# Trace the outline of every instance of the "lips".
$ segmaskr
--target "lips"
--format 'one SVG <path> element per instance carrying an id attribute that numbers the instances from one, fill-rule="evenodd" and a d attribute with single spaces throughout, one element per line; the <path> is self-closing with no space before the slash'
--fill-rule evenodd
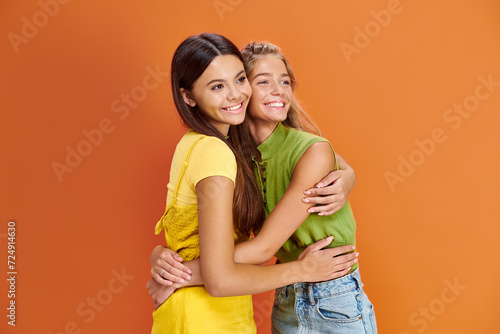
<path id="1" fill-rule="evenodd" d="M 236 114 L 240 112 L 243 106 L 243 102 L 240 103 L 229 107 L 222 108 L 225 112 L 233 114 Z"/>
<path id="2" fill-rule="evenodd" d="M 263 104 L 267 107 L 274 108 L 284 108 L 285 104 L 285 102 L 281 101 L 274 101 L 265 103 Z"/>

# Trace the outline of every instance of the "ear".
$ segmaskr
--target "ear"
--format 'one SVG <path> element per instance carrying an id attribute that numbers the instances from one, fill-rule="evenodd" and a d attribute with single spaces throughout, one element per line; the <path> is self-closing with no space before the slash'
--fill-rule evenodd
<path id="1" fill-rule="evenodd" d="M 196 107 L 196 103 L 192 96 L 191 92 L 183 88 L 181 88 L 180 91 L 184 101 L 186 104 L 192 107 Z"/>

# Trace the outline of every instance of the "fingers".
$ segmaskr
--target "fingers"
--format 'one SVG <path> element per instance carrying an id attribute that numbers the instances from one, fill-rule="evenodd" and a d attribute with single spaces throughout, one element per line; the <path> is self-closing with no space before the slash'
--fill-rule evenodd
<path id="1" fill-rule="evenodd" d="M 347 197 L 345 192 L 340 184 L 338 185 L 333 185 L 325 188 L 308 190 L 303 193 L 308 196 L 304 198 L 302 200 L 303 203 L 318 204 L 342 204 L 340 207 L 345 203 Z"/>
<path id="2" fill-rule="evenodd" d="M 169 263 L 159 259 L 155 265 L 154 267 L 156 272 L 161 273 L 164 269 L 165 271 L 162 276 L 166 277 L 164 276 L 167 272 L 173 276 L 177 277 L 178 279 L 189 280 L 191 279 L 190 275 L 181 269 L 175 266 L 173 266 Z M 174 280 L 180 283 L 182 283 L 182 281 L 176 280 Z M 189 272 L 191 272 L 190 269 Z"/>
<path id="3" fill-rule="evenodd" d="M 174 282 L 182 283 L 186 280 L 189 281 L 191 280 L 191 276 L 182 270 L 177 268 L 173 266 L 169 263 L 161 259 L 158 259 L 151 269 L 151 275 L 154 275 L 156 273 L 160 274 L 166 279 L 170 280 Z"/>
<path id="4" fill-rule="evenodd" d="M 333 275 L 334 277 L 335 278 L 340 277 L 348 273 L 353 265 L 358 262 L 358 258 L 356 256 L 356 258 L 341 264 L 337 264 L 335 267 L 335 271 Z"/>
<path id="5" fill-rule="evenodd" d="M 181 262 L 183 261 L 182 257 L 176 252 L 170 249 L 168 249 L 170 253 L 170 254 L 176 261 Z"/>
<path id="6" fill-rule="evenodd" d="M 186 280 L 190 280 L 191 278 L 189 274 L 192 271 L 187 267 L 169 257 L 165 260 L 159 257 L 152 267 L 152 275 L 154 272 L 161 273 L 164 269 L 165 271 L 162 276 L 166 277 L 165 274 L 167 272 L 176 277 L 179 277 L 173 281 L 183 283 L 178 279 Z"/>
<path id="7" fill-rule="evenodd" d="M 328 196 L 310 197 L 306 197 L 302 199 L 302 202 L 306 203 L 315 204 L 328 204 L 332 203 L 337 202 L 340 200 L 340 196 L 336 195 L 326 195 Z"/>
<path id="8" fill-rule="evenodd" d="M 338 211 L 341 207 L 339 207 L 335 206 L 332 210 L 323 212 L 319 212 L 318 215 L 322 216 L 326 216 L 331 215 Z"/>
<path id="9" fill-rule="evenodd" d="M 303 199 L 311 199 L 311 197 L 328 196 L 332 195 L 345 196 L 346 190 L 346 186 L 343 182 L 342 179 L 339 178 L 336 183 L 333 184 L 322 188 L 311 188 L 303 192 L 307 196 Z"/>
<path id="10" fill-rule="evenodd" d="M 146 287 L 148 290 L 148 292 L 151 297 L 154 304 L 155 309 L 156 309 L 164 303 L 174 292 L 180 286 L 166 287 L 165 287 L 156 283 L 155 278 L 152 278 L 147 282 Z"/>
<path id="11" fill-rule="evenodd" d="M 191 270 L 183 264 L 181 263 L 183 260 L 180 256 L 180 255 L 173 251 L 169 249 L 166 249 L 166 251 L 162 252 L 158 260 L 163 260 L 171 266 L 187 273 L 191 274 Z M 157 261 L 157 265 L 162 263 Z"/>
<path id="12" fill-rule="evenodd" d="M 331 172 L 319 182 L 316 184 L 316 188 L 321 188 L 326 186 L 334 182 L 340 177 L 341 173 L 341 171 L 337 170 L 338 171 L 333 171 Z"/>
<path id="13" fill-rule="evenodd" d="M 341 277 L 349 273 L 353 265 L 358 262 L 358 259 L 359 253 L 352 253 L 341 256 L 335 258 L 333 264 L 333 272 L 330 276 L 330 279 L 333 279 Z"/>
<path id="14" fill-rule="evenodd" d="M 151 284 L 151 280 L 153 279 L 151 279 L 146 283 L 146 287 L 148 290 L 149 294 L 151 294 L 151 289 L 150 291 Z"/>
<path id="15" fill-rule="evenodd" d="M 311 188 L 305 191 L 304 190 L 304 194 L 309 196 L 305 198 L 316 196 L 332 195 L 337 193 L 338 191 L 336 184 L 333 185 L 321 188 Z"/>
<path id="16" fill-rule="evenodd" d="M 163 271 L 163 270 L 158 274 L 162 274 L 159 276 L 163 278 L 163 279 L 178 283 L 184 283 L 186 279 L 187 280 L 190 280 L 191 278 L 190 276 L 174 268 L 168 268 L 168 269 Z M 178 275 L 180 274 L 181 276 Z"/>
<path id="17" fill-rule="evenodd" d="M 317 206 L 309 208 L 308 211 L 310 213 L 316 213 L 321 216 L 331 215 L 332 214 L 336 212 L 340 209 L 345 205 L 345 202 L 338 202 L 340 203 L 335 203 L 324 205 Z"/>
<path id="18" fill-rule="evenodd" d="M 154 280 L 158 283 L 164 286 L 170 286 L 174 283 L 173 282 L 162 277 L 157 273 L 155 273 L 152 275 Z"/>
<path id="19" fill-rule="evenodd" d="M 345 246 L 341 246 L 333 248 L 331 248 L 323 250 L 321 251 L 325 254 L 329 256 L 335 257 L 342 254 L 344 254 L 346 255 L 342 255 L 345 256 L 350 254 L 345 254 L 352 251 L 356 248 L 352 245 L 347 245 Z M 341 256 L 338 258 L 342 258 L 342 256 Z"/>
<path id="20" fill-rule="evenodd" d="M 340 271 L 335 272 L 331 277 L 331 279 L 335 279 L 343 276 L 348 274 L 350 270 L 351 267 L 347 267 L 349 268 L 346 268 Z"/>
<path id="21" fill-rule="evenodd" d="M 166 262 L 159 259 L 157 264 L 153 265 L 151 269 L 151 276 L 156 277 L 155 275 L 165 280 L 180 283 L 184 283 L 185 280 L 191 280 L 191 276 L 180 270 L 171 266 Z"/>
<path id="22" fill-rule="evenodd" d="M 322 239 L 313 244 L 308 246 L 304 252 L 311 252 L 318 251 L 323 248 L 329 245 L 332 241 L 334 237 L 333 236 L 329 236 L 329 237 Z"/>
<path id="23" fill-rule="evenodd" d="M 337 262 L 337 266 L 339 266 L 339 268 L 350 267 L 355 264 L 358 260 L 359 253 L 355 252 L 351 253 L 336 257 L 335 260 Z"/>

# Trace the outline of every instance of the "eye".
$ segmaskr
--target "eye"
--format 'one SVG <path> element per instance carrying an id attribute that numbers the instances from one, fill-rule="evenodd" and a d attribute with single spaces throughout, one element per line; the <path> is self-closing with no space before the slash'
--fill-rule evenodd
<path id="1" fill-rule="evenodd" d="M 280 84 L 287 86 L 289 86 L 291 84 L 289 80 L 284 80 L 280 82 L 282 83 Z"/>
<path id="2" fill-rule="evenodd" d="M 212 86 L 212 90 L 219 90 L 223 88 L 223 85 L 221 84 L 219 84 L 217 85 L 213 87 Z"/>
<path id="3" fill-rule="evenodd" d="M 244 76 L 240 77 L 238 80 L 237 78 L 237 83 L 244 83 L 245 82 L 247 78 Z"/>
<path id="4" fill-rule="evenodd" d="M 262 80 L 264 81 L 260 81 L 256 84 L 260 85 L 264 85 L 268 83 L 268 81 L 266 80 Z"/>

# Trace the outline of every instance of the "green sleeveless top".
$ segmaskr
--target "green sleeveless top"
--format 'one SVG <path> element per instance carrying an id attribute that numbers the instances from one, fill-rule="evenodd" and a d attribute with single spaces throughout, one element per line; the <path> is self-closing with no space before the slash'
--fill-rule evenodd
<path id="1" fill-rule="evenodd" d="M 262 192 L 267 217 L 283 196 L 291 181 L 295 167 L 302 156 L 311 145 L 317 142 L 329 142 L 324 138 L 301 131 L 289 128 L 280 123 L 268 139 L 257 148 L 261 154 L 262 163 L 260 163 L 254 159 L 254 172 Z M 334 239 L 328 248 L 346 245 L 355 245 L 355 220 L 349 202 L 331 216 L 320 216 L 312 213 L 308 217 L 285 243 L 276 254 L 280 262 L 288 262 L 296 260 L 302 251 L 308 246 L 330 235 L 334 235 Z M 357 262 L 351 269 L 357 269 Z"/>

